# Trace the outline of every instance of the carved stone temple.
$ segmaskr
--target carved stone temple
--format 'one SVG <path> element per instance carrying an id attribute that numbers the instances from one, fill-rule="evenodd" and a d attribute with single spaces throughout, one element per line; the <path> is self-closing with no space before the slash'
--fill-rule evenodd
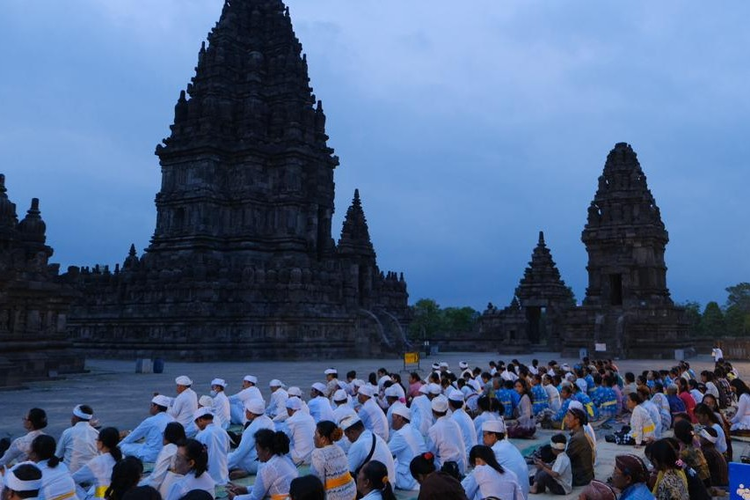
<path id="1" fill-rule="evenodd" d="M 75 354 L 66 334 L 66 319 L 71 303 L 78 293 L 72 288 L 56 283 L 59 266 L 47 264 L 53 252 L 52 248 L 46 245 L 46 225 L 40 215 L 38 199 L 34 198 L 24 219 L 19 222 L 15 204 L 8 199 L 4 175 L 0 175 L 0 386 L 18 386 L 29 381 L 83 370 L 83 359 Z"/>
<path id="2" fill-rule="evenodd" d="M 577 357 L 583 348 L 592 356 L 628 358 L 658 358 L 673 359 L 678 349 L 688 356 L 692 350 L 685 310 L 673 304 L 666 282 L 666 266 L 664 256 L 668 235 L 653 196 L 647 185 L 646 177 L 631 146 L 625 143 L 618 143 L 608 155 L 596 194 L 588 209 L 588 219 L 581 237 L 588 254 L 588 285 L 582 305 L 575 307 L 571 291 L 564 285 L 540 234 L 540 242 L 510 306 L 502 310 L 489 306 L 479 320 L 480 334 L 497 339 L 502 352 L 523 352 L 534 347 L 543 336 L 547 349 L 554 350 L 561 348 L 563 356 Z"/>
<path id="3" fill-rule="evenodd" d="M 334 169 L 340 162 L 327 142 L 325 113 L 309 84 L 307 60 L 292 27 L 289 11 L 280 0 L 226 0 L 220 19 L 199 51 L 195 75 L 177 101 L 171 135 L 156 147 L 162 170 L 162 188 L 156 196 L 157 219 L 152 241 L 142 256 L 133 247 L 120 267 L 71 268 L 63 278 L 82 291 L 82 298 L 74 304 L 69 322 L 76 346 L 91 354 L 115 357 L 151 356 L 195 360 L 353 356 L 397 352 L 405 347 L 404 326 L 408 320 L 407 291 L 403 275 L 379 270 L 359 194 L 355 192 L 337 244 L 331 236 L 334 209 Z"/>
<path id="4" fill-rule="evenodd" d="M 510 305 L 503 309 L 498 309 L 490 303 L 478 322 L 480 336 L 490 336 L 498 339 L 502 346 L 503 352 L 522 353 L 538 348 L 544 340 L 546 350 L 560 350 L 567 311 L 576 305 L 572 291 L 564 283 L 553 259 L 550 250 L 546 245 L 543 232 L 540 232 L 537 246 L 533 251 L 531 260 L 516 290 Z"/>

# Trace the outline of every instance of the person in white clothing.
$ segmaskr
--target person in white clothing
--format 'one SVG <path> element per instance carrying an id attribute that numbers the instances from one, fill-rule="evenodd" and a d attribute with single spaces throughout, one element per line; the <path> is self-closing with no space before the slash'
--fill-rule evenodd
<path id="1" fill-rule="evenodd" d="M 512 471 L 518 479 L 524 499 L 528 498 L 529 490 L 530 486 L 529 481 L 529 471 L 528 466 L 523 456 L 520 452 L 506 437 L 506 426 L 502 420 L 485 421 L 482 428 L 483 434 L 483 444 L 491 447 L 496 457 L 497 461 L 504 469 Z"/>
<path id="2" fill-rule="evenodd" d="M 312 385 L 310 392 L 311 399 L 309 400 L 308 405 L 311 415 L 316 423 L 323 421 L 333 421 L 333 411 L 331 407 L 329 399 L 325 396 L 327 389 L 325 385 L 319 382 L 317 382 Z"/>
<path id="3" fill-rule="evenodd" d="M 23 417 L 23 424 L 27 434 L 13 440 L 10 446 L 0 458 L 0 467 L 6 467 L 12 464 L 14 461 L 19 463 L 27 460 L 32 441 L 39 435 L 43 434 L 43 430 L 47 425 L 47 416 L 45 410 L 38 408 L 31 408 Z"/>
<path id="4" fill-rule="evenodd" d="M 116 428 L 108 427 L 101 430 L 97 439 L 97 446 L 99 454 L 71 476 L 77 485 L 77 495 L 80 500 L 102 499 L 109 486 L 114 465 L 123 457 L 122 452 L 118 446 L 120 432 Z M 88 488 L 84 488 L 84 485 L 92 485 Z"/>
<path id="5" fill-rule="evenodd" d="M 324 372 L 326 379 L 326 385 L 325 383 L 326 390 L 324 396 L 331 399 L 334 393 L 342 387 L 339 387 L 338 373 L 335 368 L 328 368 Z"/>
<path id="6" fill-rule="evenodd" d="M 307 403 L 302 399 L 302 392 L 300 388 L 295 386 L 292 386 L 287 390 L 289 398 L 296 398 L 300 400 L 301 406 L 301 410 L 305 413 L 310 414 L 310 410 Z M 285 407 L 284 415 L 286 413 L 288 419 L 288 414 Z"/>
<path id="7" fill-rule="evenodd" d="M 139 486 L 149 486 L 159 491 L 162 496 L 166 497 L 172 484 L 181 478 L 174 472 L 174 464 L 179 444 L 184 443 L 186 439 L 185 430 L 179 422 L 169 422 L 164 430 L 163 446 L 156 459 L 152 472 L 140 481 Z"/>
<path id="8" fill-rule="evenodd" d="M 347 438 L 352 444 L 347 455 L 349 465 L 349 469 L 353 477 L 357 477 L 360 470 L 367 462 L 378 461 L 386 465 L 387 471 L 388 479 L 391 484 L 395 484 L 396 476 L 394 460 L 390 450 L 386 442 L 379 436 L 366 428 L 361 420 L 356 417 L 347 417 L 341 422 L 341 426 Z"/>
<path id="9" fill-rule="evenodd" d="M 210 494 L 211 498 L 215 498 L 215 482 L 207 471 L 208 463 L 208 454 L 203 444 L 196 440 L 189 438 L 186 442 L 179 446 L 174 462 L 174 466 L 175 472 L 184 476 L 173 484 L 164 500 L 179 500 L 185 496 L 188 492 L 195 490 L 203 490 Z"/>
<path id="10" fill-rule="evenodd" d="M 449 407 L 452 412 L 451 417 L 458 425 L 461 430 L 462 437 L 465 447 L 467 458 L 472 448 L 477 444 L 477 431 L 470 416 L 465 412 L 464 405 L 463 394 L 459 391 L 454 391 L 450 393 L 448 400 Z"/>
<path id="11" fill-rule="evenodd" d="M 198 399 L 197 395 L 191 388 L 193 381 L 188 377 L 183 375 L 175 378 L 177 396 L 173 400 L 168 412 L 174 419 L 179 422 L 187 429 L 189 425 L 192 421 L 192 417 L 195 411 L 198 407 Z"/>
<path id="12" fill-rule="evenodd" d="M 543 387 L 547 394 L 549 402 L 549 408 L 555 412 L 559 411 L 562 405 L 562 402 L 560 394 L 558 390 L 552 382 L 552 379 L 550 375 L 544 375 L 542 378 L 542 383 Z"/>
<path id="13" fill-rule="evenodd" d="M 477 445 L 471 449 L 469 460 L 473 468 L 472 473 L 466 476 L 461 483 L 469 500 L 481 500 L 485 498 L 500 498 L 504 500 L 523 500 L 523 494 L 516 475 L 511 470 L 504 468 L 498 463 L 493 451 L 490 447 L 483 445 Z"/>
<path id="14" fill-rule="evenodd" d="M 96 440 L 99 432 L 90 424 L 93 417 L 93 411 L 91 407 L 87 405 L 77 405 L 73 410 L 71 421 L 71 427 L 64 430 L 57 444 L 56 456 L 61 458 L 71 473 L 75 472 L 86 463 L 96 456 L 97 452 L 96 445 Z"/>
<path id="15" fill-rule="evenodd" d="M 216 425 L 225 430 L 229 428 L 231 421 L 230 403 L 228 398 L 225 393 L 227 382 L 223 379 L 217 378 L 212 380 L 211 385 L 211 396 L 213 399 L 212 413 L 215 415 Z"/>
<path id="16" fill-rule="evenodd" d="M 230 438 L 226 431 L 214 423 L 214 415 L 210 412 L 210 408 L 199 408 L 194 415 L 194 421 L 199 430 L 195 439 L 205 445 L 207 449 L 209 459 L 208 466 L 208 471 L 214 481 L 219 485 L 224 485 L 228 483 L 228 473 L 227 458 L 230 448 Z"/>
<path id="17" fill-rule="evenodd" d="M 291 449 L 290 456 L 293 463 L 298 466 L 304 464 L 308 466 L 314 446 L 313 438 L 315 431 L 315 422 L 311 415 L 301 411 L 301 400 L 295 397 L 287 399 L 286 406 L 289 417 L 285 422 L 286 426 L 284 432 L 289 436 Z"/>
<path id="18" fill-rule="evenodd" d="M 388 472 L 387 465 L 377 460 L 372 460 L 365 464 L 358 473 L 356 480 L 357 490 L 362 500 L 397 500 L 392 488 L 392 482 L 386 479 L 386 473 Z"/>
<path id="19" fill-rule="evenodd" d="M 543 493 L 547 490 L 556 495 L 566 495 L 572 493 L 572 464 L 565 450 L 566 449 L 567 439 L 564 434 L 557 434 L 551 437 L 550 445 L 552 452 L 555 456 L 555 460 L 552 466 L 537 458 L 533 459 L 537 469 L 533 484 L 530 489 L 530 493 L 534 494 L 539 493 Z"/>
<path id="20" fill-rule="evenodd" d="M 349 404 L 349 397 L 345 390 L 340 389 L 334 393 L 333 398 L 335 407 L 333 410 L 333 421 L 338 424 L 345 416 L 356 416 L 356 412 Z"/>
<path id="21" fill-rule="evenodd" d="M 310 473 L 321 480 L 326 500 L 352 500 L 356 495 L 356 484 L 350 472 L 346 453 L 335 443 L 343 439 L 343 430 L 331 421 L 322 421 L 316 425 L 314 441 L 316 447 L 312 454 L 311 461 Z"/>
<path id="22" fill-rule="evenodd" d="M 246 418 L 248 423 L 242 434 L 242 438 L 238 447 L 228 455 L 228 467 L 230 471 L 230 478 L 235 479 L 257 473 L 259 465 L 255 443 L 255 433 L 262 429 L 268 429 L 275 432 L 275 423 L 264 413 L 264 405 L 262 401 L 257 399 L 250 399 L 245 404 Z"/>
<path id="23" fill-rule="evenodd" d="M 435 422 L 429 429 L 427 439 L 427 449 L 435 455 L 435 461 L 436 467 L 440 468 L 447 462 L 456 462 L 459 470 L 460 474 L 465 474 L 466 468 L 466 452 L 461 430 L 458 424 L 447 415 L 449 404 L 447 399 L 443 396 L 439 396 L 431 401 L 431 406 Z"/>
<path id="24" fill-rule="evenodd" d="M 717 362 L 722 359 L 724 358 L 723 352 L 721 348 L 717 345 L 716 347 L 712 349 L 712 358 L 713 356 L 715 362 Z"/>
<path id="25" fill-rule="evenodd" d="M 738 399 L 738 407 L 736 412 L 730 421 L 732 425 L 730 430 L 735 431 L 739 430 L 744 431 L 750 430 L 750 389 L 740 378 L 735 378 L 730 383 L 731 390 L 735 393 Z"/>
<path id="26" fill-rule="evenodd" d="M 411 412 L 405 405 L 399 405 L 394 409 L 392 417 L 393 421 L 393 430 L 388 446 L 395 459 L 396 475 L 395 488 L 405 490 L 414 490 L 419 488 L 418 484 L 410 472 L 410 465 L 413 458 L 422 453 L 426 452 L 426 448 L 423 436 L 410 424 Z"/>
<path id="27" fill-rule="evenodd" d="M 433 397 L 439 394 L 440 388 L 435 384 L 425 384 L 419 387 L 419 395 L 414 398 L 411 403 L 411 408 L 412 417 L 411 424 L 415 429 L 419 431 L 422 436 L 426 436 L 429 429 L 434 422 L 430 402 L 431 400 L 429 396 L 430 392 L 430 386 L 435 385 L 437 389 L 437 393 Z"/>
<path id="28" fill-rule="evenodd" d="M 127 456 L 134 456 L 145 462 L 154 462 L 163 446 L 163 433 L 166 426 L 175 419 L 168 413 L 169 398 L 162 395 L 157 395 L 152 398 L 149 410 L 151 416 L 147 418 L 131 432 L 124 431 L 120 434 L 123 438 L 120 444 L 123 454 Z M 138 442 L 143 438 L 143 442 Z"/>
<path id="29" fill-rule="evenodd" d="M 43 435 L 39 435 L 32 442 L 29 458 L 35 463 L 42 473 L 42 486 L 39 492 L 38 500 L 77 500 L 76 487 L 68 468 L 55 454 L 56 444 L 53 436 Z"/>
<path id="30" fill-rule="evenodd" d="M 372 431 L 386 441 L 389 436 L 389 430 L 386 415 L 374 399 L 376 392 L 375 386 L 366 385 L 359 388 L 358 393 L 358 400 L 362 405 L 359 411 L 359 417 L 362 421 L 364 426 Z"/>
<path id="31" fill-rule="evenodd" d="M 287 414 L 285 404 L 288 398 L 288 394 L 281 381 L 277 379 L 274 379 L 269 382 L 269 386 L 271 393 L 270 400 L 267 408 L 266 413 L 270 418 L 275 420 L 277 416 L 284 416 L 281 420 L 285 420 L 287 418 Z"/>
<path id="32" fill-rule="evenodd" d="M 22 462 L 5 472 L 2 482 L 2 496 L 4 500 L 36 500 L 42 487 L 42 471 L 34 464 L 27 462 Z"/>
<path id="33" fill-rule="evenodd" d="M 294 465 L 287 456 L 290 450 L 289 438 L 282 432 L 265 429 L 261 429 L 255 436 L 258 459 L 264 464 L 260 468 L 251 490 L 246 487 L 232 485 L 228 489 L 229 500 L 262 500 L 266 499 L 277 500 L 285 499 L 289 497 L 291 481 L 298 477 L 298 472 Z"/>
<path id="34" fill-rule="evenodd" d="M 234 424 L 244 424 L 244 416 L 245 410 L 244 403 L 250 399 L 258 399 L 263 400 L 262 394 L 256 386 L 258 381 L 257 377 L 251 375 L 247 375 L 243 378 L 242 385 L 242 390 L 228 398 L 230 403 L 231 423 Z"/>
<path id="35" fill-rule="evenodd" d="M 400 402 L 400 397 L 399 392 L 395 384 L 390 386 L 385 389 L 384 394 L 387 403 L 386 410 L 386 418 L 390 434 L 392 427 L 392 415 L 394 410 L 399 406 L 406 406 Z"/>

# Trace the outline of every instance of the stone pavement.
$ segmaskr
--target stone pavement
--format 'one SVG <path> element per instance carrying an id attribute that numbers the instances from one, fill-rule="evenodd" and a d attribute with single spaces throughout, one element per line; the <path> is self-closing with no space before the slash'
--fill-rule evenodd
<path id="1" fill-rule="evenodd" d="M 167 362 L 163 374 L 135 374 L 135 361 L 105 360 L 90 360 L 86 363 L 89 373 L 70 375 L 61 380 L 28 383 L 28 389 L 0 392 L 0 432 L 16 436 L 24 434 L 21 417 L 29 408 L 37 406 L 47 410 L 49 420 L 48 433 L 57 437 L 70 423 L 71 410 L 76 404 L 83 403 L 91 405 L 102 425 L 132 430 L 147 415 L 151 396 L 156 391 L 173 397 L 175 388 L 174 378 L 179 375 L 189 375 L 194 381 L 194 388 L 199 395 L 208 394 L 210 380 L 219 376 L 229 382 L 227 393 L 232 394 L 239 390 L 244 375 L 251 374 L 259 377 L 259 386 L 265 398 L 269 398 L 268 381 L 276 377 L 289 386 L 298 385 L 306 395 L 312 382 L 324 380 L 323 371 L 329 367 L 337 368 L 342 379 L 348 370 L 356 370 L 358 378 L 367 379 L 368 374 L 382 367 L 390 371 L 401 371 L 404 365 L 400 359 L 349 359 L 327 360 L 308 359 L 299 361 L 189 363 Z M 533 357 L 543 362 L 554 359 L 560 362 L 576 363 L 576 359 L 561 358 L 558 353 L 536 353 L 532 355 L 503 355 L 484 353 L 444 353 L 422 359 L 420 374 L 425 375 L 434 361 L 447 361 L 455 371 L 459 361 L 467 361 L 470 366 L 486 367 L 490 359 L 510 361 L 514 357 L 528 365 Z M 623 448 L 603 441 L 604 431 L 600 431 L 598 437 L 599 450 L 596 477 L 603 480 L 611 475 L 615 454 L 623 452 Z M 668 360 L 626 360 L 618 363 L 621 371 L 639 373 L 643 370 L 669 367 L 675 362 Z M 696 372 L 714 366 L 709 355 L 703 355 L 689 360 Z M 734 363 L 744 379 L 750 378 L 750 362 Z M 522 450 L 541 443 L 520 440 L 515 442 Z M 747 446 L 739 446 L 735 450 L 736 459 L 750 452 Z M 540 431 L 540 436 L 548 437 L 547 431 Z M 406 382 L 409 375 L 404 371 L 403 377 Z M 538 495 L 534 498 L 547 498 L 547 495 Z M 568 498 L 577 498 L 576 493 Z"/>

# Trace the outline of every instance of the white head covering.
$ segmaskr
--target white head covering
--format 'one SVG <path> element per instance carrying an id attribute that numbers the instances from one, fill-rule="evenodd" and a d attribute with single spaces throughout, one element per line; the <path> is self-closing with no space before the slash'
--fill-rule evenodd
<path id="1" fill-rule="evenodd" d="M 464 397 L 463 393 L 459 390 L 454 390 L 452 391 L 451 391 L 448 397 L 449 400 L 459 402 L 464 402 Z"/>
<path id="2" fill-rule="evenodd" d="M 261 415 L 265 413 L 265 406 L 263 401 L 256 398 L 252 398 L 244 402 L 244 406 L 245 410 L 253 414 L 257 415 Z"/>
<path id="3" fill-rule="evenodd" d="M 419 393 L 427 395 L 429 392 L 428 384 L 423 384 L 418 388 Z"/>
<path id="4" fill-rule="evenodd" d="M 225 388 L 227 387 L 227 383 L 224 379 L 218 378 L 216 378 L 211 381 L 211 386 L 217 385 L 223 387 L 221 388 Z"/>
<path id="5" fill-rule="evenodd" d="M 350 383 L 355 387 L 361 387 L 365 385 L 366 385 L 363 379 L 355 379 Z"/>
<path id="6" fill-rule="evenodd" d="M 201 407 L 196 410 L 193 415 L 193 421 L 194 421 L 205 416 L 211 415 L 209 416 L 213 417 L 214 416 L 212 412 L 209 408 L 203 407 Z"/>
<path id="7" fill-rule="evenodd" d="M 448 408 L 448 401 L 445 397 L 441 395 L 434 398 L 431 402 L 431 406 L 432 410 L 439 413 L 443 413 L 447 412 Z"/>
<path id="8" fill-rule="evenodd" d="M 344 390 L 340 389 L 334 393 L 333 397 L 333 401 L 336 402 L 347 401 L 348 399 L 347 393 Z"/>
<path id="9" fill-rule="evenodd" d="M 193 383 L 191 379 L 189 377 L 182 375 L 183 376 L 178 376 L 175 380 L 176 385 L 187 386 L 191 386 Z"/>
<path id="10" fill-rule="evenodd" d="M 432 369 L 435 370 L 439 370 L 440 366 L 440 364 L 436 362 L 432 364 Z"/>
<path id="11" fill-rule="evenodd" d="M 428 384 L 428 390 L 430 394 L 437 395 L 441 394 L 442 390 L 441 386 L 437 384 L 433 383 L 429 383 L 431 384 Z"/>
<path id="12" fill-rule="evenodd" d="M 339 425 L 344 431 L 348 429 L 355 424 L 362 421 L 356 416 L 352 415 L 347 415 L 340 421 Z"/>
<path id="13" fill-rule="evenodd" d="M 575 409 L 579 409 L 585 412 L 584 406 L 583 405 L 580 401 L 576 400 L 573 400 L 569 403 L 568 410 Z"/>
<path id="14" fill-rule="evenodd" d="M 82 420 L 89 421 L 92 417 L 93 415 L 85 413 L 81 408 L 81 405 L 78 405 L 74 407 L 72 412 L 74 416 L 78 417 Z"/>
<path id="15" fill-rule="evenodd" d="M 257 381 L 258 381 L 257 377 L 252 375 L 247 375 L 242 379 L 245 381 L 257 385 Z"/>
<path id="16" fill-rule="evenodd" d="M 488 420 L 482 423 L 482 431 L 485 432 L 506 433 L 506 427 L 503 420 L 499 419 L 497 420 Z"/>
<path id="17" fill-rule="evenodd" d="M 378 386 L 381 387 L 383 386 L 385 382 L 387 382 L 391 381 L 391 378 L 389 376 L 385 375 L 378 380 Z"/>
<path id="18" fill-rule="evenodd" d="M 311 387 L 316 390 L 322 394 L 325 394 L 326 390 L 326 386 L 323 384 L 319 382 L 315 382 L 317 383 L 313 383 Z"/>
<path id="19" fill-rule="evenodd" d="M 439 368 L 448 368 L 449 366 L 450 365 L 446 362 L 440 362 L 439 364 Z"/>
<path id="20" fill-rule="evenodd" d="M 17 464 L 5 473 L 3 481 L 5 487 L 16 492 L 25 492 L 29 491 L 40 490 L 42 486 L 42 479 L 32 480 L 22 480 L 17 477 L 15 473 L 19 466 L 26 465 L 31 465 L 37 468 L 39 467 L 31 461 L 25 461 Z"/>
<path id="21" fill-rule="evenodd" d="M 210 408 L 213 406 L 213 400 L 210 396 L 204 395 L 199 398 L 198 402 L 200 406 Z"/>
<path id="22" fill-rule="evenodd" d="M 570 365 L 568 363 L 564 363 L 561 365 L 561 369 L 565 371 L 570 371 Z"/>
<path id="23" fill-rule="evenodd" d="M 302 404 L 300 399 L 298 398 L 293 398 L 295 397 L 287 399 L 287 400 L 285 404 L 287 409 L 295 410 L 296 411 L 301 409 L 302 408 Z"/>
<path id="24" fill-rule="evenodd" d="M 276 379 L 272 379 L 269 383 L 269 387 L 283 387 L 283 383 L 280 380 Z"/>
<path id="25" fill-rule="evenodd" d="M 464 361 L 460 361 L 458 366 L 459 366 L 460 369 L 463 370 L 467 369 L 469 365 L 468 364 L 468 363 Z"/>
<path id="26" fill-rule="evenodd" d="M 157 395 L 152 398 L 151 402 L 159 406 L 165 407 L 169 407 L 171 402 L 170 398 L 164 395 Z"/>
<path id="27" fill-rule="evenodd" d="M 288 388 L 287 392 L 289 396 L 294 396 L 301 397 L 302 393 L 300 388 L 296 386 L 293 386 Z"/>
<path id="28" fill-rule="evenodd" d="M 400 394 L 398 390 L 395 385 L 389 387 L 385 389 L 384 394 L 387 397 L 392 397 L 399 398 Z"/>
<path id="29" fill-rule="evenodd" d="M 336 369 L 330 368 L 328 370 L 327 368 L 324 372 L 325 375 L 337 375 L 338 373 Z"/>
<path id="30" fill-rule="evenodd" d="M 364 385 L 359 388 L 359 389 L 358 393 L 365 396 L 369 397 L 373 397 L 374 396 L 376 392 L 376 388 L 372 386 L 368 385 Z"/>
<path id="31" fill-rule="evenodd" d="M 398 404 L 392 413 L 395 415 L 398 415 L 410 421 L 411 419 L 411 412 L 409 408 L 404 405 L 403 405 Z"/>

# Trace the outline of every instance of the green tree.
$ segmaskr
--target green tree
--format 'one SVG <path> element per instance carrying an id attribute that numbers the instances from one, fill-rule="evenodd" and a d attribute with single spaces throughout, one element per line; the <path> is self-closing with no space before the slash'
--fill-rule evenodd
<path id="1" fill-rule="evenodd" d="M 442 317 L 440 307 L 436 301 L 432 299 L 420 299 L 412 307 L 413 319 L 409 327 L 409 333 L 412 339 L 427 339 L 431 337 L 440 330 L 442 323 Z"/>
<path id="2" fill-rule="evenodd" d="M 689 323 L 689 333 L 693 336 L 699 336 L 703 335 L 701 324 L 702 317 L 700 303 L 693 301 L 687 301 L 680 305 L 685 308 Z"/>
<path id="3" fill-rule="evenodd" d="M 463 307 L 459 308 L 453 307 L 447 307 L 442 312 L 442 330 L 452 333 L 459 333 L 470 332 L 474 327 L 480 314 L 471 307 Z"/>
<path id="4" fill-rule="evenodd" d="M 743 312 L 750 313 L 750 283 L 743 282 L 736 285 L 728 287 L 726 289 L 728 296 L 726 306 L 728 310 L 731 307 L 736 307 Z"/>
<path id="5" fill-rule="evenodd" d="M 700 330 L 702 334 L 707 337 L 716 338 L 727 335 L 727 326 L 725 320 L 724 314 L 716 301 L 711 301 L 706 306 L 703 313 L 700 324 Z"/>
<path id="6" fill-rule="evenodd" d="M 725 321 L 728 334 L 734 336 L 744 336 L 750 334 L 750 283 L 744 282 L 726 288 L 728 295 L 726 306 Z"/>

